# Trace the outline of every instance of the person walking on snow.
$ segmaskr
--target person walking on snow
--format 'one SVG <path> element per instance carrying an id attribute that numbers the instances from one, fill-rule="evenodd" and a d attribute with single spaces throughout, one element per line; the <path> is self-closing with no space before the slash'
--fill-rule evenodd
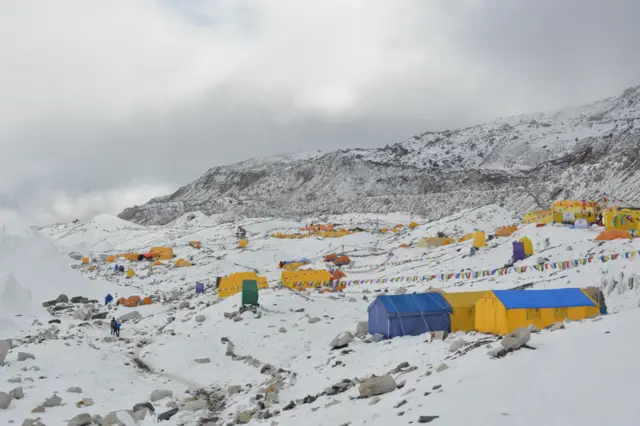
<path id="1" fill-rule="evenodd" d="M 120 328 L 121 324 L 120 323 L 116 321 L 115 324 L 115 333 L 117 338 L 119 338 L 120 332 Z"/>
<path id="2" fill-rule="evenodd" d="M 116 333 L 116 328 L 117 320 L 116 322 L 115 318 L 112 318 L 110 325 L 111 331 L 111 335 L 117 334 Z"/>

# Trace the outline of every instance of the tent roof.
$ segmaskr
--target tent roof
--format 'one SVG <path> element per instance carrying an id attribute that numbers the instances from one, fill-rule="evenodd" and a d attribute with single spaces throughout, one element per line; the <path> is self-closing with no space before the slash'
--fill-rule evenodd
<path id="1" fill-rule="evenodd" d="M 488 291 L 473 291 L 471 292 L 462 292 L 444 293 L 443 295 L 444 297 L 451 307 L 455 308 L 460 307 L 470 307 L 475 306 L 476 302 L 485 295 Z"/>
<path id="2" fill-rule="evenodd" d="M 558 308 L 582 306 L 597 306 L 580 288 L 566 288 L 564 289 L 540 290 L 494 290 L 493 292 L 496 296 L 504 305 L 508 309 L 537 308 Z"/>
<path id="3" fill-rule="evenodd" d="M 412 314 L 426 312 L 438 312 L 436 313 L 452 312 L 451 307 L 445 299 L 440 293 L 431 292 L 429 293 L 407 294 L 401 295 L 379 295 L 374 302 L 370 305 L 369 310 L 378 301 L 388 313 L 407 314 Z"/>

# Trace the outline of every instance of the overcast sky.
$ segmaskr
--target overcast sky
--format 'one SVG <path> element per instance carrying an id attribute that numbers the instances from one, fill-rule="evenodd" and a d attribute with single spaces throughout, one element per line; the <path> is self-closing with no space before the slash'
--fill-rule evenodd
<path id="1" fill-rule="evenodd" d="M 0 213 L 17 212 L 26 220 L 39 223 L 85 217 L 99 211 L 118 213 L 126 206 L 145 203 L 150 197 L 169 193 L 215 166 L 254 157 L 308 150 L 329 150 L 347 147 L 379 147 L 402 140 L 417 133 L 472 124 L 507 115 L 560 108 L 616 95 L 627 87 L 640 84 L 640 57 L 638 53 L 640 0 L 519 1 L 515 0 L 303 0 L 168 0 L 146 1 L 124 0 L 6 0 L 0 6 Z"/>

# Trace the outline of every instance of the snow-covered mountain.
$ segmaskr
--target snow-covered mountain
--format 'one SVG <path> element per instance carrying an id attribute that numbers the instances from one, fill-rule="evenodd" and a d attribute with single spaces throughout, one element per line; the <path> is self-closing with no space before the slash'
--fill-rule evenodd
<path id="1" fill-rule="evenodd" d="M 212 168 L 197 180 L 180 188 L 173 194 L 153 199 L 144 205 L 128 208 L 120 214 L 121 218 L 141 224 L 165 224 L 188 212 L 199 211 L 209 215 L 231 211 L 250 217 L 298 217 L 317 214 L 403 211 L 433 218 L 442 217 L 460 209 L 498 203 L 508 209 L 520 212 L 558 198 L 592 198 L 606 191 L 622 199 L 634 195 L 640 187 L 637 161 L 640 142 L 640 86 L 626 90 L 618 96 L 581 107 L 550 113 L 517 116 L 460 129 L 416 135 L 405 141 L 378 149 L 352 149 L 326 153 L 290 155 L 247 161 L 232 165 Z"/>

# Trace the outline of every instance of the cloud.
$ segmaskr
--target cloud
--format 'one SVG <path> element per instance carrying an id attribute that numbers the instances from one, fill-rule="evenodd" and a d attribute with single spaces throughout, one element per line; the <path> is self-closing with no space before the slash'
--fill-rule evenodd
<path id="1" fill-rule="evenodd" d="M 425 130 L 462 126 L 504 115 L 568 106 L 599 99 L 640 83 L 640 57 L 633 54 L 640 31 L 634 21 L 640 10 L 635 0 L 603 2 L 594 0 L 541 2 L 371 0 L 275 1 L 237 0 L 136 2 L 121 0 L 105 2 L 67 1 L 55 4 L 25 0 L 4 5 L 0 26 L 9 37 L 0 38 L 0 94 L 0 208 L 11 209 L 39 221 L 67 220 L 95 210 L 117 213 L 128 202 L 139 203 L 192 180 L 212 166 L 254 157 L 305 150 L 384 146 Z"/>

